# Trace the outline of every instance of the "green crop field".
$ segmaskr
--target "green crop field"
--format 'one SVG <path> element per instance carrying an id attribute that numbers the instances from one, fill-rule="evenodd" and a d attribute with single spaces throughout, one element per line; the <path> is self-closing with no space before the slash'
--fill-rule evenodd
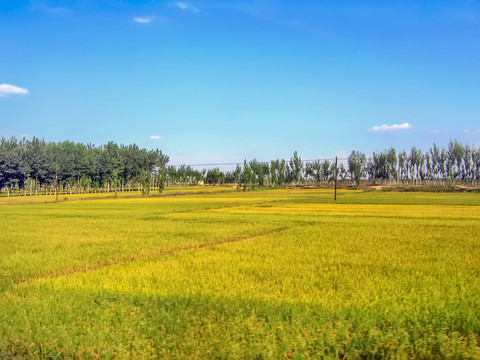
<path id="1" fill-rule="evenodd" d="M 413 193 L 341 191 L 335 204 L 331 190 L 308 190 L 292 189 L 239 192 L 232 189 L 167 190 L 167 196 L 135 197 L 127 193 L 114 200 L 111 194 L 65 196 L 57 204 L 51 196 L 0 198 L 0 358 L 82 359 L 135 358 L 189 359 L 422 358 L 480 358 L 480 194 L 458 193 Z"/>

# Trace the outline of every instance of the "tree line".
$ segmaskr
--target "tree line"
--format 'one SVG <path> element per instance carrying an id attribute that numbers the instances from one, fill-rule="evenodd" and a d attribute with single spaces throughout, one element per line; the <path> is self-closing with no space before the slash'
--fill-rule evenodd
<path id="1" fill-rule="evenodd" d="M 19 194 L 30 195 L 59 193 L 72 193 L 113 191 L 140 189 L 147 194 L 152 186 L 164 186 L 164 168 L 169 159 L 162 151 L 141 149 L 135 144 L 126 146 L 110 142 L 99 147 L 90 144 L 76 143 L 70 141 L 56 142 L 48 142 L 38 138 L 18 140 L 14 137 L 8 139 L 0 138 L 0 191 L 5 192 L 9 195 L 15 191 Z"/>
<path id="2" fill-rule="evenodd" d="M 191 166 L 183 165 L 178 167 L 170 166 L 166 167 L 166 179 L 167 185 L 193 185 L 202 181 L 208 184 L 235 184 L 244 189 L 252 189 L 257 187 L 295 185 L 333 184 L 336 178 L 342 182 L 350 182 L 357 187 L 363 180 L 373 185 L 392 184 L 410 184 L 449 185 L 457 184 L 478 185 L 480 177 L 480 149 L 474 146 L 464 145 L 455 140 L 449 142 L 448 147 L 444 148 L 435 144 L 425 152 L 413 146 L 410 151 L 403 150 L 399 152 L 393 148 L 380 152 L 374 152 L 369 157 L 360 151 L 352 151 L 344 163 L 336 164 L 333 159 L 303 161 L 296 151 L 289 160 L 278 159 L 267 162 L 260 162 L 254 159 L 237 165 L 235 170 L 222 172 L 219 168 L 196 170 Z"/>
<path id="3" fill-rule="evenodd" d="M 416 184 L 451 185 L 455 184 L 478 185 L 480 177 L 480 148 L 474 146 L 464 145 L 456 140 L 449 142 L 448 147 L 442 148 L 435 144 L 425 152 L 413 146 L 409 152 L 404 150 L 398 153 L 392 148 L 383 152 L 374 153 L 365 162 L 365 157 L 361 157 L 362 169 L 361 177 L 373 183 Z"/>
<path id="4" fill-rule="evenodd" d="M 140 190 L 147 195 L 153 187 L 161 192 L 165 186 L 185 186 L 201 184 L 235 184 L 244 190 L 260 187 L 280 187 L 288 185 L 307 185 L 332 184 L 336 179 L 358 186 L 362 180 L 372 184 L 425 184 L 436 185 L 459 184 L 479 185 L 480 175 L 480 149 L 474 146 L 464 145 L 455 140 L 449 142 L 448 147 L 440 147 L 435 144 L 425 152 L 413 146 L 410 151 L 403 150 L 399 152 L 393 148 L 380 152 L 374 152 L 369 157 L 360 151 L 352 151 L 350 155 L 337 165 L 333 159 L 303 161 L 296 151 L 290 159 L 278 159 L 267 162 L 260 162 L 255 159 L 238 164 L 232 171 L 222 171 L 218 168 L 208 169 L 197 169 L 193 166 L 185 165 L 177 166 L 167 165 L 169 158 L 159 150 L 140 149 L 136 144 L 125 146 L 110 142 L 99 147 L 89 144 L 75 143 L 70 141 L 58 142 L 47 142 L 38 138 L 17 140 L 13 138 L 0 140 L 0 192 L 35 195 L 41 193 L 115 192 L 120 191 Z"/>

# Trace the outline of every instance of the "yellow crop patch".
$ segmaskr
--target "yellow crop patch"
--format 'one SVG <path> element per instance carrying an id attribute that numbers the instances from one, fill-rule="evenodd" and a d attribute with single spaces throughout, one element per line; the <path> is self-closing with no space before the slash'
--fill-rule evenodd
<path id="1" fill-rule="evenodd" d="M 250 192 L 200 193 L 171 197 L 96 199 L 55 203 L 22 203 L 0 207 L 2 229 L 0 247 L 0 356 L 22 358 L 64 357 L 69 358 L 277 358 L 284 357 L 313 358 L 361 357 L 432 358 L 479 358 L 480 304 L 480 197 L 476 194 L 432 194 L 340 192 L 338 203 L 333 203 L 330 190 L 302 190 L 286 189 Z"/>

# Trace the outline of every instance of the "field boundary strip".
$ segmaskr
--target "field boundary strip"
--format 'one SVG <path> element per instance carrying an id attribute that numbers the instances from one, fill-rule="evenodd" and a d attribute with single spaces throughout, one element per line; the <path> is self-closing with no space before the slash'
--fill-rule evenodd
<path id="1" fill-rule="evenodd" d="M 113 258 L 106 262 L 93 264 L 85 266 L 62 270 L 48 274 L 39 275 L 28 278 L 21 281 L 16 284 L 17 285 L 27 284 L 33 281 L 43 279 L 53 279 L 79 273 L 86 273 L 92 271 L 98 270 L 112 266 L 131 263 L 136 261 L 154 259 L 154 258 L 191 250 L 207 248 L 231 243 L 235 243 L 249 240 L 286 231 L 308 226 L 315 225 L 309 222 L 308 222 L 289 226 L 284 226 L 247 235 L 228 238 L 210 242 L 196 244 L 157 251 L 153 251 L 145 254 L 134 254 L 117 258 Z"/>
<path id="2" fill-rule="evenodd" d="M 286 201 L 281 199 L 277 199 L 275 200 L 269 200 L 258 202 L 248 202 L 232 204 L 213 207 L 205 208 L 192 209 L 182 210 L 175 210 L 168 213 L 172 214 L 195 213 L 199 212 L 208 211 L 213 211 L 232 208 L 245 207 L 257 207 L 268 204 L 272 204 L 281 202 L 285 202 Z"/>

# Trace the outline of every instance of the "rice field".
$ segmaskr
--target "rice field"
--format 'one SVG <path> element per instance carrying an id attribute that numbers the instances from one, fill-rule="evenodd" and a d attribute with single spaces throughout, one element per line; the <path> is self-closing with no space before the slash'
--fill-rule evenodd
<path id="1" fill-rule="evenodd" d="M 33 198 L 0 198 L 0 359 L 37 359 L 260 359 L 455 358 L 480 359 L 480 193 L 413 193 L 340 191 L 338 202 L 334 202 L 331 190 L 291 189 L 238 192 L 233 189 L 193 188 L 170 190 L 169 196 L 138 197 L 122 195 L 72 196 L 55 204 L 53 195 Z"/>

